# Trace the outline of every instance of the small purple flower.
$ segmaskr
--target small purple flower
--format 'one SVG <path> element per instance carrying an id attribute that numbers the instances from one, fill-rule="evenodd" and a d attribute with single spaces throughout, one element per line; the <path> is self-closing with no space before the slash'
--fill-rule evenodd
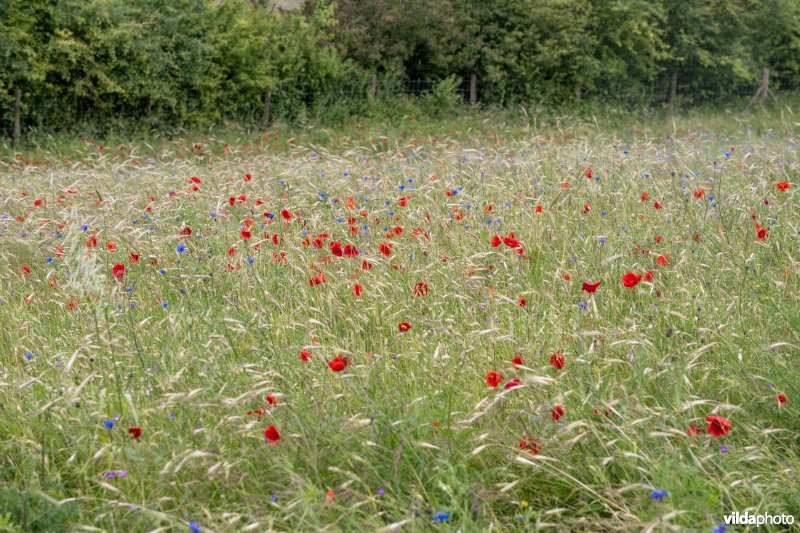
<path id="1" fill-rule="evenodd" d="M 723 453 L 727 453 L 728 451 L 728 447 L 724 444 L 720 446 L 720 452 Z"/>

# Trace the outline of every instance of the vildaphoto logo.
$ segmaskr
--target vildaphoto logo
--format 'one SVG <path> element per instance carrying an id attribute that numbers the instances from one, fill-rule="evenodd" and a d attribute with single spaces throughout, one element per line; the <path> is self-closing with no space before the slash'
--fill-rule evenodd
<path id="1" fill-rule="evenodd" d="M 796 518 L 792 515 L 751 514 L 747 511 L 743 513 L 736 512 L 724 516 L 724 523 L 727 525 L 754 525 L 759 528 L 762 525 L 793 525 Z"/>

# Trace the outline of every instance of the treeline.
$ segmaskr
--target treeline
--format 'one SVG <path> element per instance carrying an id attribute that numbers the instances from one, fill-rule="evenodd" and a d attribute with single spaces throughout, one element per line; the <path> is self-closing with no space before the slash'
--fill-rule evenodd
<path id="1" fill-rule="evenodd" d="M 483 104 L 558 103 L 580 99 L 610 99 L 639 104 L 655 104 L 671 100 L 686 103 L 718 99 L 758 87 L 767 68 L 771 90 L 800 88 L 800 3 L 795 0 L 427 0 L 312 0 L 293 12 L 280 11 L 265 0 L 0 0 L 0 132 L 32 126 L 48 129 L 89 119 L 102 123 L 124 118 L 146 126 L 212 124 L 228 118 L 265 124 L 275 119 L 298 120 L 309 116 L 332 119 L 374 111 L 382 94 L 426 92 L 431 112 L 447 110 L 471 94 Z M 401 85 L 403 80 L 426 80 L 426 84 L 408 88 Z"/>

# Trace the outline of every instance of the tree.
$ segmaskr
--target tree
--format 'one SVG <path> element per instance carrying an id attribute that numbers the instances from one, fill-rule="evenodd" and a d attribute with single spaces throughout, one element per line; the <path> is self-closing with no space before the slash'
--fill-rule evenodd
<path id="1" fill-rule="evenodd" d="M 24 95 L 34 89 L 44 78 L 51 67 L 47 53 L 47 46 L 51 28 L 51 12 L 54 2 L 43 0 L 6 0 L 0 4 L 0 99 L 7 102 L 13 98 L 14 115 L 13 120 L 13 136 L 15 143 L 19 142 L 21 133 L 21 118 Z"/>

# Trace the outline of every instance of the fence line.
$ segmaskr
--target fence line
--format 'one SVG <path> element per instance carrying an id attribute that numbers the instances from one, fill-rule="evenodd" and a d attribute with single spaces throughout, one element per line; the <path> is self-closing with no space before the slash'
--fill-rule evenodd
<path id="1" fill-rule="evenodd" d="M 365 80 L 346 83 L 324 90 L 307 83 L 280 84 L 276 90 L 263 94 L 263 100 L 236 110 L 225 110 L 226 101 L 215 102 L 222 111 L 220 118 L 267 124 L 274 115 L 284 116 L 292 106 L 303 106 L 366 103 L 375 98 L 420 97 L 433 91 L 442 80 L 409 79 L 405 80 L 389 79 L 383 80 L 374 75 Z M 691 101 L 708 101 L 712 96 L 733 99 L 750 97 L 750 103 L 756 100 L 775 99 L 776 90 L 769 83 L 769 69 L 763 69 L 760 84 L 740 84 L 719 95 L 719 85 L 711 87 L 696 83 L 697 79 L 665 75 L 647 84 L 638 84 L 621 88 L 616 98 L 621 103 L 634 102 L 648 106 L 671 105 L 680 104 L 682 98 Z M 170 110 L 162 114 L 140 107 L 127 114 L 108 114 L 101 107 L 85 102 L 74 102 L 72 106 L 62 101 L 45 103 L 41 102 L 28 103 L 23 100 L 20 115 L 20 129 L 24 132 L 36 129 L 47 131 L 59 128 L 47 123 L 48 117 L 58 117 L 61 123 L 82 125 L 90 123 L 104 124 L 112 120 L 142 120 L 153 119 L 159 124 L 169 120 Z M 480 79 L 475 74 L 458 80 L 454 90 L 464 103 L 473 105 L 485 102 L 498 102 L 508 94 L 514 95 L 515 91 Z M 15 133 L 15 111 L 12 100 L 11 109 L 7 105 L 0 109 L 0 137 L 11 138 Z M 576 85 L 574 97 L 576 101 L 594 98 L 601 92 Z M 189 114 L 202 111 L 188 106 L 181 111 Z M 601 93 L 604 101 L 615 101 L 606 93 Z M 685 87 L 690 87 L 694 93 L 687 93 Z M 789 87 L 788 92 L 800 89 Z"/>

